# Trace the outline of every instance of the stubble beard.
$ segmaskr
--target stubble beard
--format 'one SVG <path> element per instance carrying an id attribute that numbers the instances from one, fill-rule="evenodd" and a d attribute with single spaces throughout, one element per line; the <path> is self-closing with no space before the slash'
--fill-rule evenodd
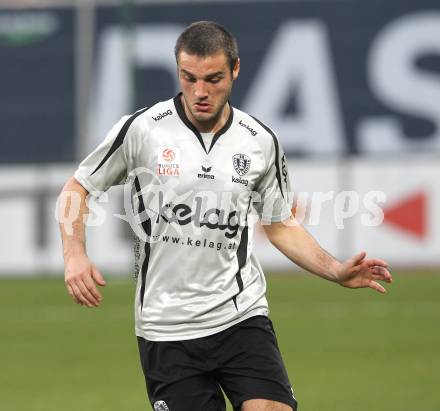
<path id="1" fill-rule="evenodd" d="M 192 116 L 199 124 L 205 128 L 213 128 L 221 116 L 224 108 L 228 101 L 230 96 L 232 87 L 228 92 L 227 92 L 223 98 L 221 103 L 215 113 L 213 113 L 208 117 L 198 114 L 193 111 L 193 106 L 189 105 L 184 95 L 183 96 L 186 105 Z"/>

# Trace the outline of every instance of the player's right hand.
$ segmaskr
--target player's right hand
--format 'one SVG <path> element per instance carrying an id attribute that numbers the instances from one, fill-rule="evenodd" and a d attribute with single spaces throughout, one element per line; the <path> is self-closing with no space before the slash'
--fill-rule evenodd
<path id="1" fill-rule="evenodd" d="M 87 255 L 76 255 L 69 258 L 65 265 L 65 282 L 68 292 L 76 303 L 90 308 L 99 306 L 102 300 L 102 296 L 96 285 L 105 286 L 106 283 L 102 275 L 99 271 L 90 261 Z"/>

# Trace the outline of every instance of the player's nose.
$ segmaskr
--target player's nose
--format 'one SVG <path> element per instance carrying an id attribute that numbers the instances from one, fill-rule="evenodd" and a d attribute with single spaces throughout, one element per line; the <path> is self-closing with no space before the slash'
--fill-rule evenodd
<path id="1" fill-rule="evenodd" d="M 207 96 L 207 91 L 206 84 L 202 81 L 197 81 L 195 84 L 195 90 L 194 88 L 195 96 L 198 98 L 203 98 Z"/>

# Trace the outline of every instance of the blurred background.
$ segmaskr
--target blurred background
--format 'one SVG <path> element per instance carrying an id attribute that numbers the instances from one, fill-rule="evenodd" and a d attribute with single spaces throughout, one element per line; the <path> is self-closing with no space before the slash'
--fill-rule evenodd
<path id="1" fill-rule="evenodd" d="M 148 409 L 133 336 L 131 312 L 134 288 L 131 234 L 129 227 L 113 215 L 122 211 L 122 190 L 113 187 L 101 205 L 107 211 L 104 223 L 88 229 L 88 253 L 109 280 L 101 309 L 89 311 L 73 306 L 64 290 L 62 253 L 54 211 L 57 195 L 82 158 L 102 140 L 112 125 L 123 115 L 172 97 L 179 91 L 173 51 L 175 40 L 184 27 L 196 20 L 214 20 L 226 26 L 238 39 L 242 69 L 231 98 L 233 105 L 261 119 L 277 132 L 287 154 L 297 217 L 328 251 L 342 259 L 362 250 L 389 261 L 396 280 L 385 297 L 363 290 L 349 291 L 303 275 L 257 232 L 256 251 L 268 275 L 269 298 L 280 343 L 302 410 L 400 410 L 412 407 L 420 411 L 440 411 L 438 388 L 440 363 L 440 275 L 440 76 L 440 5 L 438 0 L 390 0 L 206 1 L 0 0 L 0 307 L 0 353 L 4 371 L 0 376 L 0 408 L 7 410 L 74 410 L 87 410 Z"/>

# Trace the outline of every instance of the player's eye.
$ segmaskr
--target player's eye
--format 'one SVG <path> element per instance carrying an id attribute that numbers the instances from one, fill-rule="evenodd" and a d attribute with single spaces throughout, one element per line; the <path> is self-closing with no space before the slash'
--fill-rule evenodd
<path id="1" fill-rule="evenodd" d="M 190 82 L 194 82 L 197 80 L 194 77 L 188 74 L 184 73 L 183 76 L 185 80 Z"/>
<path id="2" fill-rule="evenodd" d="M 221 81 L 222 78 L 220 77 L 215 77 L 210 79 L 209 78 L 209 82 L 215 84 Z"/>

